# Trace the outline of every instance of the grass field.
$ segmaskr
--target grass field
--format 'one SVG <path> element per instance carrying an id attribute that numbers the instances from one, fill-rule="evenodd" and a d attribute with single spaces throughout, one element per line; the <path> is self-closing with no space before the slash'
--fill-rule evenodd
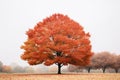
<path id="1" fill-rule="evenodd" d="M 0 80 L 120 80 L 120 73 L 116 74 L 117 73 L 103 73 L 105 74 L 101 73 L 89 73 L 91 74 L 85 73 L 82 73 L 78 74 L 60 74 L 62 75 L 54 74 L 0 74 Z"/>

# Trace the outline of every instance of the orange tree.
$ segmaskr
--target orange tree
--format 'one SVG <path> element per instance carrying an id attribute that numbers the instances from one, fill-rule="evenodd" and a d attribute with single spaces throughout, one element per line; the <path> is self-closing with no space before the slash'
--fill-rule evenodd
<path id="1" fill-rule="evenodd" d="M 44 63 L 44 65 L 48 66 L 54 64 L 56 64 L 58 67 L 58 74 L 61 74 L 61 67 L 64 65 L 72 64 L 75 65 L 84 66 L 88 64 L 89 64 L 90 60 L 90 56 L 91 57 L 93 53 L 91 51 L 91 47 L 89 37 L 90 37 L 89 33 L 85 33 L 82 26 L 78 23 L 69 18 L 68 16 L 60 14 L 53 14 L 53 15 L 45 19 L 41 22 L 37 23 L 33 29 L 29 29 L 26 33 L 28 37 L 27 41 L 23 43 L 25 44 L 20 47 L 23 49 L 24 49 L 24 53 L 21 56 L 22 59 L 28 61 L 29 64 L 31 65 L 35 65 L 39 64 Z"/>

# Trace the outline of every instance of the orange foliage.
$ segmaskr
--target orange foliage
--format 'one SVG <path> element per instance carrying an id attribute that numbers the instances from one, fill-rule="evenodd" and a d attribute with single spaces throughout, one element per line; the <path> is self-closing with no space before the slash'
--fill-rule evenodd
<path id="1" fill-rule="evenodd" d="M 33 29 L 29 29 L 26 33 L 28 37 L 27 41 L 22 46 L 21 48 L 25 50 L 21 57 L 24 60 L 29 61 L 27 62 L 31 65 L 34 65 L 43 63 L 48 66 L 53 64 L 55 63 L 59 63 L 64 65 L 71 64 L 83 66 L 89 64 L 90 58 L 93 54 L 91 51 L 91 47 L 89 38 L 90 36 L 90 34 L 84 32 L 83 27 L 76 22 L 71 19 L 67 16 L 65 16 L 61 14 L 55 14 L 45 19 L 41 22 L 37 23 L 37 24 Z"/>

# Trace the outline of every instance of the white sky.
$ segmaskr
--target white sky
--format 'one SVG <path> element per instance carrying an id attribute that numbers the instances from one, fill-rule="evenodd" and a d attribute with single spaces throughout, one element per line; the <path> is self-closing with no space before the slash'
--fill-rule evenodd
<path id="1" fill-rule="evenodd" d="M 13 62 L 15 62 L 22 65 L 28 65 L 26 62 L 20 59 L 20 55 L 22 54 L 23 50 L 20 49 L 20 47 L 26 39 L 26 37 L 25 33 L 29 28 L 33 28 L 36 23 L 47 17 L 48 17 L 54 13 L 61 13 L 67 15 L 72 19 L 80 23 L 84 28 L 86 32 L 90 32 L 91 36 L 92 51 L 96 52 L 107 51 L 111 51 L 109 52 L 120 54 L 120 0 L 0 0 L 0 61 L 1 61 L 5 64 L 9 64 Z"/>

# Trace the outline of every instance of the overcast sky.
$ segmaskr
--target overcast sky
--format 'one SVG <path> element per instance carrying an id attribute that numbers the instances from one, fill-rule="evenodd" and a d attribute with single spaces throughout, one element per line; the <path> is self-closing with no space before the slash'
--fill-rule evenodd
<path id="1" fill-rule="evenodd" d="M 91 36 L 92 51 L 96 52 L 107 51 L 111 51 L 109 52 L 120 54 L 120 0 L 0 0 L 0 61 L 1 61 L 5 64 L 9 64 L 13 62 L 15 62 L 22 65 L 26 65 L 28 64 L 24 61 L 20 59 L 20 56 L 23 52 L 24 51 L 20 49 L 20 47 L 26 39 L 27 37 L 25 34 L 25 33 L 29 28 L 33 28 L 36 24 L 37 23 L 43 19 L 55 13 L 61 13 L 67 15 L 72 19 L 78 22 L 83 26 L 85 31 L 88 32 L 90 32 Z"/>

